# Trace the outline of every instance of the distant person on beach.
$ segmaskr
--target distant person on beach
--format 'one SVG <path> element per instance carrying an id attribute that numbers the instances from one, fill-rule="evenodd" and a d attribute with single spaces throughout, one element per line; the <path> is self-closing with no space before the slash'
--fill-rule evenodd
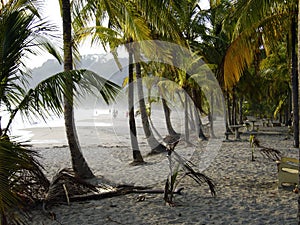
<path id="1" fill-rule="evenodd" d="M 113 110 L 113 118 L 116 118 L 118 114 L 118 110 Z"/>

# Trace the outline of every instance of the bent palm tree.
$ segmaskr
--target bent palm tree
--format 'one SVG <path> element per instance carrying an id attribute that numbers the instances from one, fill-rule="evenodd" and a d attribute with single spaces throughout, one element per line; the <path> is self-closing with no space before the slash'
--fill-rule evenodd
<path id="1" fill-rule="evenodd" d="M 0 192 L 1 224 L 7 224 L 7 217 L 11 207 L 19 207 L 20 196 L 16 193 L 23 194 L 28 194 L 29 183 L 36 180 L 36 178 L 24 183 L 21 178 L 29 172 L 38 178 L 43 178 L 39 165 L 36 162 L 35 153 L 26 149 L 18 143 L 9 140 L 8 136 L 11 125 L 16 115 L 20 112 L 27 116 L 41 116 L 46 119 L 51 113 L 61 115 L 63 108 L 63 93 L 69 100 L 72 95 L 66 87 L 66 77 L 71 78 L 71 81 L 77 84 L 75 90 L 81 94 L 95 90 L 103 95 L 106 101 L 109 101 L 115 93 L 117 86 L 89 71 L 84 70 L 78 71 L 71 71 L 57 74 L 41 82 L 33 89 L 27 90 L 26 84 L 30 75 L 26 71 L 26 66 L 23 60 L 30 54 L 36 54 L 36 49 L 49 50 L 59 61 L 60 58 L 52 44 L 46 38 L 44 34 L 51 30 L 52 26 L 40 20 L 36 10 L 30 1 L 10 1 L 9 4 L 1 5 L 0 10 L 0 97 L 1 115 L 5 112 L 9 115 L 9 119 L 6 125 L 2 119 L 1 124 L 0 147 Z M 45 179 L 37 180 L 37 185 L 44 186 Z M 12 217 L 9 221 L 18 224 L 22 223 L 21 219 L 16 221 Z"/>
<path id="2" fill-rule="evenodd" d="M 73 99 L 71 98 L 67 99 L 65 96 L 64 115 L 66 132 L 68 143 L 70 150 L 72 162 L 72 166 L 76 176 L 84 179 L 87 178 L 93 178 L 94 176 L 83 156 L 80 147 L 74 120 Z M 72 32 L 71 23 L 71 8 L 69 0 L 62 0 L 62 13 L 63 27 L 64 61 L 64 71 L 69 71 L 73 69 L 72 47 L 72 39 L 71 30 Z M 73 91 L 73 85 L 71 77 L 66 80 L 68 89 L 70 89 L 71 95 Z"/>
<path id="3" fill-rule="evenodd" d="M 73 101 L 73 94 L 75 87 L 73 81 L 72 76 L 65 78 L 67 91 L 71 96 L 64 96 L 64 113 L 66 132 L 71 155 L 72 162 L 72 166 L 76 176 L 84 179 L 93 178 L 94 176 L 82 154 L 78 138 L 74 120 Z M 62 0 L 62 10 L 63 30 L 64 52 L 64 71 L 67 72 L 71 71 L 73 68 L 73 60 L 72 51 L 74 44 L 71 33 L 72 31 L 71 22 L 72 24 L 71 13 L 71 6 L 69 0 Z M 90 84 L 93 86 L 101 85 L 96 87 L 98 94 L 99 92 L 107 103 L 113 96 L 114 92 L 112 88 L 109 91 L 109 86 L 114 88 L 118 87 L 110 82 L 107 82 L 104 78 L 104 82 L 100 84 L 95 76 L 91 77 L 95 82 Z M 86 75 L 91 74 L 90 70 Z M 88 85 L 84 87 L 88 89 Z M 110 93 L 112 89 L 113 92 Z"/>

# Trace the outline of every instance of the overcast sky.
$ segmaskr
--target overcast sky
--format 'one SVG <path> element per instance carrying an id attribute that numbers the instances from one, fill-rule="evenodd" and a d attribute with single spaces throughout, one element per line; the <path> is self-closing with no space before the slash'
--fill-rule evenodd
<path id="1" fill-rule="evenodd" d="M 45 11 L 44 9 L 43 16 L 45 17 L 50 21 L 61 27 L 61 25 L 62 21 L 61 21 L 59 5 L 58 0 L 47 0 L 49 1 L 45 1 Z M 41 66 L 47 60 L 53 58 L 48 54 L 44 54 L 41 56 L 42 55 L 36 56 L 34 56 L 27 61 L 26 63 L 29 68 L 33 68 Z M 96 47 L 90 48 L 90 46 L 87 42 L 85 45 L 80 48 L 80 53 L 81 55 L 92 54 L 96 54 L 105 53 L 102 47 Z M 202 9 L 208 8 L 209 4 L 209 0 L 200 0 L 200 5 Z"/>

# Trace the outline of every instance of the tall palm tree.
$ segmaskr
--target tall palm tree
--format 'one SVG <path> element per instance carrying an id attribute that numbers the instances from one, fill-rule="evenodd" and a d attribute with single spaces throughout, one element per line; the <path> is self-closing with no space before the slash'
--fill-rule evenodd
<path id="1" fill-rule="evenodd" d="M 137 17 L 136 12 L 131 8 L 135 6 L 132 2 L 112 1 L 87 1 L 78 1 L 78 13 L 75 20 L 77 37 L 79 41 L 84 40 L 87 36 L 92 36 L 93 43 L 101 43 L 104 48 L 106 48 L 108 44 L 113 49 L 122 44 L 126 44 L 126 47 L 129 54 L 129 81 L 133 82 L 133 58 L 133 50 L 131 43 L 133 40 L 145 37 L 145 33 L 149 30 L 145 31 L 145 27 Z M 129 125 L 131 142 L 133 153 L 133 164 L 144 162 L 138 145 L 134 113 L 134 107 L 133 103 L 134 97 L 133 83 L 129 83 L 128 88 Z M 105 23 L 104 18 L 108 20 L 108 28 L 103 25 Z M 118 63 L 117 55 L 114 55 L 117 63 Z M 96 25 L 92 26 L 91 27 L 91 22 Z"/>
<path id="2" fill-rule="evenodd" d="M 10 208 L 18 207 L 21 199 L 19 195 L 28 196 L 29 200 L 34 198 L 28 195 L 32 190 L 27 191 L 30 188 L 32 181 L 36 181 L 40 188 L 45 186 L 43 183 L 45 179 L 40 171 L 40 166 L 35 160 L 36 153 L 32 151 L 26 150 L 25 146 L 15 142 L 9 136 L 9 131 L 16 115 L 21 112 L 24 115 L 30 117 L 35 116 L 39 117 L 41 116 L 45 119 L 53 113 L 59 116 L 63 113 L 63 94 L 67 99 L 71 100 L 73 96 L 68 88 L 66 88 L 66 78 L 77 84 L 77 95 L 80 91 L 81 94 L 97 90 L 99 94 L 102 93 L 105 100 L 111 99 L 116 91 L 117 86 L 96 75 L 90 71 L 83 70 L 79 71 L 71 71 L 54 75 L 38 84 L 34 89 L 27 89 L 28 75 L 26 72 L 26 64 L 24 60 L 32 54 L 36 54 L 36 50 L 48 50 L 60 61 L 59 55 L 45 34 L 51 31 L 52 26 L 48 23 L 40 19 L 37 9 L 33 5 L 34 1 L 12 1 L 0 7 L 0 92 L 1 90 L 0 101 L 1 106 L 0 113 L 8 112 L 10 118 L 6 124 L 1 120 L 1 128 L 0 143 L 0 171 L 0 200 L 1 216 L 2 224 L 6 224 L 6 219 L 7 215 L 17 215 L 10 212 Z M 29 178 L 27 173 L 31 173 L 30 183 L 24 183 L 21 176 L 25 175 Z M 18 225 L 21 220 L 17 220 Z"/>
<path id="3" fill-rule="evenodd" d="M 135 42 L 150 39 L 151 37 L 151 32 L 155 33 L 163 33 L 168 37 L 175 37 L 174 40 L 178 39 L 178 32 L 174 32 L 174 28 L 170 24 L 176 24 L 174 18 L 172 18 L 167 7 L 171 7 L 166 2 L 162 2 L 142 1 L 135 1 L 99 1 L 96 5 L 96 1 L 86 1 L 87 4 L 83 3 L 82 7 L 84 15 L 83 18 L 91 18 L 90 14 L 96 17 L 95 35 L 93 36 L 93 40 L 97 40 L 101 43 L 110 43 L 112 47 L 116 47 L 115 41 L 106 37 L 107 30 L 100 26 L 104 16 L 106 15 L 109 20 L 109 28 L 111 28 L 119 34 L 118 36 L 121 40 L 118 44 L 129 44 L 128 40 Z M 152 141 L 157 144 L 151 144 L 151 150 L 153 146 L 163 147 L 154 137 L 153 135 L 150 135 Z M 149 123 L 143 123 L 143 127 L 146 133 L 152 133 L 150 129 Z M 152 52 L 151 46 L 143 46 L 143 50 L 150 51 Z M 141 110 L 141 115 L 144 120 L 148 120 L 147 116 L 143 114 L 145 110 Z M 157 18 L 157 14 L 152 13 L 160 11 L 161 16 Z M 134 86 L 129 85 L 129 89 Z M 92 28 L 84 28 L 88 30 Z M 142 99 L 145 97 L 140 97 L 138 98 Z"/>
<path id="4" fill-rule="evenodd" d="M 260 1 L 259 3 L 255 1 L 237 1 L 234 8 L 235 9 L 234 13 L 230 16 L 228 18 L 227 24 L 231 24 L 233 28 L 229 34 L 232 40 L 231 44 L 226 53 L 224 60 L 224 72 L 225 84 L 227 88 L 231 89 L 240 78 L 244 70 L 252 64 L 256 58 L 258 50 L 262 45 L 266 54 L 272 53 L 274 51 L 274 47 L 282 42 L 287 40 L 286 35 L 293 26 L 293 22 L 296 14 L 297 4 L 295 0 L 287 2 L 283 0 L 272 1 Z M 294 110 L 296 114 L 294 118 L 295 147 L 299 145 L 299 130 L 297 102 L 296 99 L 298 95 L 297 82 L 297 76 L 292 76 L 294 77 L 292 81 L 294 101 Z M 296 57 L 291 57 L 292 65 L 295 65 Z M 243 46 L 243 51 L 238 50 Z M 292 35 L 295 41 L 296 35 Z M 256 7 L 258 3 L 261 7 Z M 288 55 L 295 56 L 295 54 L 290 54 Z M 295 72 L 297 70 L 293 69 L 291 70 Z M 229 26 L 225 27 L 230 30 Z"/>
<path id="5" fill-rule="evenodd" d="M 71 154 L 72 164 L 75 175 L 81 178 L 87 179 L 95 177 L 90 169 L 81 151 L 77 135 L 76 128 L 74 120 L 73 100 L 65 97 L 64 113 L 66 133 Z M 62 0 L 62 10 L 63 30 L 63 34 L 64 66 L 64 71 L 68 72 L 73 69 L 72 46 L 72 29 L 71 22 L 72 24 L 71 13 L 71 8 L 69 0 Z M 70 90 L 71 93 L 73 89 L 72 77 L 69 77 L 66 81 L 67 86 Z"/>
<path id="6" fill-rule="evenodd" d="M 166 151 L 166 150 L 165 146 L 158 142 L 154 136 L 150 127 L 147 110 L 146 111 L 146 106 L 144 97 L 143 86 L 141 71 L 141 66 L 140 61 L 138 58 L 140 54 L 141 53 L 137 53 L 136 56 L 136 62 L 137 60 L 136 66 L 136 70 L 137 86 L 139 102 L 140 110 L 141 117 L 144 131 L 149 145 L 151 149 L 151 154 L 159 153 L 162 152 Z"/>
<path id="7" fill-rule="evenodd" d="M 129 66 L 128 81 L 129 85 L 128 90 L 128 104 L 129 120 L 130 136 L 131 144 L 133 152 L 133 164 L 137 164 L 145 162 L 144 161 L 140 151 L 137 136 L 136 123 L 135 118 L 134 97 L 134 76 L 133 71 L 134 67 L 133 60 L 132 43 L 129 43 L 128 47 L 129 59 Z"/>

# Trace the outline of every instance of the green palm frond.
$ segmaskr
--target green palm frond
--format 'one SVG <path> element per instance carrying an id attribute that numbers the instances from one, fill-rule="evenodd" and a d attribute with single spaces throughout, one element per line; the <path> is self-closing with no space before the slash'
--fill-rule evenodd
<path id="1" fill-rule="evenodd" d="M 9 140 L 7 137 L 3 136 L 0 139 L 0 209 L 1 219 L 5 218 L 8 221 L 14 224 L 23 224 L 24 219 L 27 215 L 24 210 L 24 203 L 41 199 L 43 197 L 43 192 L 47 190 L 49 185 L 49 182 L 42 172 L 42 168 L 37 159 L 37 152 L 30 150 L 28 150 L 26 145 Z"/>
<path id="2" fill-rule="evenodd" d="M 67 89 L 66 80 L 72 76 L 72 80 L 75 85 L 74 90 L 77 98 L 86 94 L 91 94 L 95 96 L 100 97 L 108 104 L 114 100 L 114 97 L 119 93 L 119 86 L 91 71 L 87 70 L 71 70 L 73 71 L 64 72 L 54 75 L 39 83 L 34 89 L 30 89 L 25 95 L 24 97 L 13 110 L 10 120 L 6 128 L 5 134 L 7 132 L 10 125 L 15 116 L 19 111 L 28 117 L 31 115 L 39 117 L 46 118 L 52 114 L 60 115 L 63 111 L 64 95 L 72 102 L 73 90 L 68 88 Z"/>
<path id="3" fill-rule="evenodd" d="M 37 13 L 33 5 L 27 5 L 27 1 L 10 1 L 1 12 L 0 25 L 0 80 L 1 84 L 0 91 L 0 101 L 1 105 L 4 104 L 9 111 L 17 104 L 21 101 L 29 74 L 26 68 L 26 65 L 24 61 L 30 54 L 38 54 L 40 50 L 46 50 L 60 61 L 61 61 L 60 55 L 53 43 L 49 41 L 49 37 L 53 38 L 54 37 L 48 34 L 56 28 L 47 22 L 37 19 Z M 28 13 L 29 9 L 32 13 Z"/>
<path id="4" fill-rule="evenodd" d="M 234 15 L 228 18 L 232 21 L 236 21 L 232 35 L 232 42 L 227 51 L 224 60 L 224 79 L 226 88 L 230 89 L 238 82 L 244 71 L 252 62 L 255 55 L 255 51 L 263 44 L 267 54 L 275 46 L 277 46 L 279 40 L 284 40 L 286 34 L 289 27 L 291 13 L 292 9 L 286 6 L 292 6 L 283 1 L 277 1 L 278 3 L 271 1 L 260 1 L 254 0 L 252 1 L 238 1 Z M 260 5 L 260 7 L 256 7 L 256 3 Z"/>

